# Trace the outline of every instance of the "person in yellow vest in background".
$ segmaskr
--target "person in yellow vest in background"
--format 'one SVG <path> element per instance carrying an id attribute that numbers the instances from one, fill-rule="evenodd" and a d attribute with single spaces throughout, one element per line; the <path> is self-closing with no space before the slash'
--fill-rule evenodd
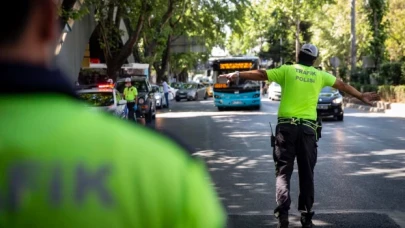
<path id="1" fill-rule="evenodd" d="M 125 81 L 125 85 L 126 87 L 123 92 L 125 100 L 127 101 L 128 115 L 128 119 L 133 121 L 137 120 L 135 118 L 135 111 L 134 107 L 138 106 L 137 105 L 137 98 L 138 92 L 136 88 L 137 87 L 132 86 L 131 80 L 130 78 L 126 78 Z"/>

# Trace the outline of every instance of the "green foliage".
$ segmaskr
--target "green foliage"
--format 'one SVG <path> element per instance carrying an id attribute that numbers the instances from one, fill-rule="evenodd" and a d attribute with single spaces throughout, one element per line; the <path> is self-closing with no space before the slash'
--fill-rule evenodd
<path id="1" fill-rule="evenodd" d="M 90 11 L 88 5 L 85 5 L 79 9 L 67 9 L 59 8 L 58 11 L 59 16 L 64 20 L 67 21 L 70 19 L 75 20 L 80 20 L 83 16 L 87 15 Z"/>
<path id="2" fill-rule="evenodd" d="M 358 91 L 367 92 L 374 92 L 378 91 L 378 86 L 369 84 L 356 83 L 352 83 L 351 81 L 350 85 L 357 89 Z"/>
<path id="3" fill-rule="evenodd" d="M 388 85 L 378 86 L 378 92 L 383 100 L 390 102 L 405 102 L 405 85 L 396 86 Z"/>
<path id="4" fill-rule="evenodd" d="M 371 55 L 374 59 L 376 64 L 376 68 L 379 69 L 380 65 L 384 59 L 384 55 L 385 43 L 387 36 L 386 29 L 388 24 L 382 20 L 386 14 L 388 9 L 387 0 L 368 0 L 365 5 L 364 9 L 366 13 L 369 25 L 371 28 L 372 38 L 370 42 L 370 49 Z"/>
<path id="5" fill-rule="evenodd" d="M 385 84 L 394 85 L 405 84 L 405 75 L 402 73 L 401 68 L 403 64 L 404 63 L 398 62 L 389 62 L 381 65 L 380 71 L 378 72 L 380 77 L 379 84 Z"/>
<path id="6" fill-rule="evenodd" d="M 388 56 L 390 60 L 395 61 L 405 60 L 405 15 L 405 1 L 401 0 L 389 0 L 389 12 L 386 14 L 385 19 L 388 25 L 386 29 L 388 36 L 385 43 Z"/>
<path id="7" fill-rule="evenodd" d="M 370 84 L 370 74 L 372 73 L 371 70 L 367 70 L 361 69 L 363 70 L 358 70 L 351 74 L 350 81 L 350 82 L 362 84 L 360 85 L 369 84 Z"/>

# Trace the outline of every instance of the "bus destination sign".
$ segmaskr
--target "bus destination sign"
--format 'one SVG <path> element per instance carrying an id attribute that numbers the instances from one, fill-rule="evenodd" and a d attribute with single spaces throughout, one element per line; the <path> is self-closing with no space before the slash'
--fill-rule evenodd
<path id="1" fill-rule="evenodd" d="M 227 88 L 227 84 L 223 83 L 216 83 L 215 85 L 214 83 L 214 88 L 219 89 L 223 88 Z"/>
<path id="2" fill-rule="evenodd" d="M 223 70 L 241 69 L 251 69 L 252 67 L 252 62 L 230 62 L 226 63 L 220 63 L 220 69 Z"/>

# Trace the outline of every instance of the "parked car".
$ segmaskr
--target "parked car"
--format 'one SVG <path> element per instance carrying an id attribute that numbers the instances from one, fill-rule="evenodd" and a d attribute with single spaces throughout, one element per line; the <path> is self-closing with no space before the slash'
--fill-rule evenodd
<path id="1" fill-rule="evenodd" d="M 152 85 L 152 90 L 154 94 L 156 105 L 157 108 L 162 108 L 166 106 L 167 106 L 163 91 L 163 87 L 156 85 Z"/>
<path id="2" fill-rule="evenodd" d="M 337 89 L 330 87 L 326 87 L 321 90 L 321 91 L 318 102 L 317 108 L 318 116 L 323 117 L 332 117 L 336 120 L 341 121 L 343 121 L 344 117 L 343 97 Z"/>
<path id="3" fill-rule="evenodd" d="M 268 97 L 271 100 L 281 100 L 281 86 L 278 84 L 274 82 L 272 82 L 269 86 L 267 91 Z"/>
<path id="4" fill-rule="evenodd" d="M 154 95 L 151 84 L 148 81 L 146 77 L 138 76 L 132 76 L 131 79 L 132 86 L 136 87 L 138 91 L 138 98 L 137 96 L 138 108 L 136 114 L 137 118 L 145 118 L 145 122 L 148 123 L 152 122 L 156 117 L 156 103 Z M 125 77 L 117 81 L 115 85 L 116 90 L 118 90 L 122 95 L 125 87 Z"/>
<path id="5" fill-rule="evenodd" d="M 208 97 L 213 97 L 213 83 L 208 83 L 204 85 L 206 86 L 206 92 Z"/>
<path id="6" fill-rule="evenodd" d="M 177 91 L 176 96 L 176 101 L 180 101 L 183 99 L 187 99 L 188 101 L 193 100 L 197 100 L 203 98 L 203 99 L 207 99 L 206 87 L 203 84 L 199 83 L 186 83 Z"/>
<path id="7" fill-rule="evenodd" d="M 120 118 L 125 118 L 125 113 L 124 111 L 126 106 L 126 102 L 121 99 L 119 92 L 110 85 L 91 85 L 89 86 L 82 86 L 77 88 L 78 97 L 94 110 L 99 111 L 104 111 L 112 114 Z"/>

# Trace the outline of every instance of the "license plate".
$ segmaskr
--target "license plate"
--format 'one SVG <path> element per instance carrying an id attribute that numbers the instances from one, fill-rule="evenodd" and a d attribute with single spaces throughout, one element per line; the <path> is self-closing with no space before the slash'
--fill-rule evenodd
<path id="1" fill-rule="evenodd" d="M 322 110 L 328 109 L 328 105 L 319 105 L 318 104 L 317 109 L 324 109 Z"/>
<path id="2" fill-rule="evenodd" d="M 233 101 L 232 104 L 242 104 L 242 102 L 240 101 Z"/>

